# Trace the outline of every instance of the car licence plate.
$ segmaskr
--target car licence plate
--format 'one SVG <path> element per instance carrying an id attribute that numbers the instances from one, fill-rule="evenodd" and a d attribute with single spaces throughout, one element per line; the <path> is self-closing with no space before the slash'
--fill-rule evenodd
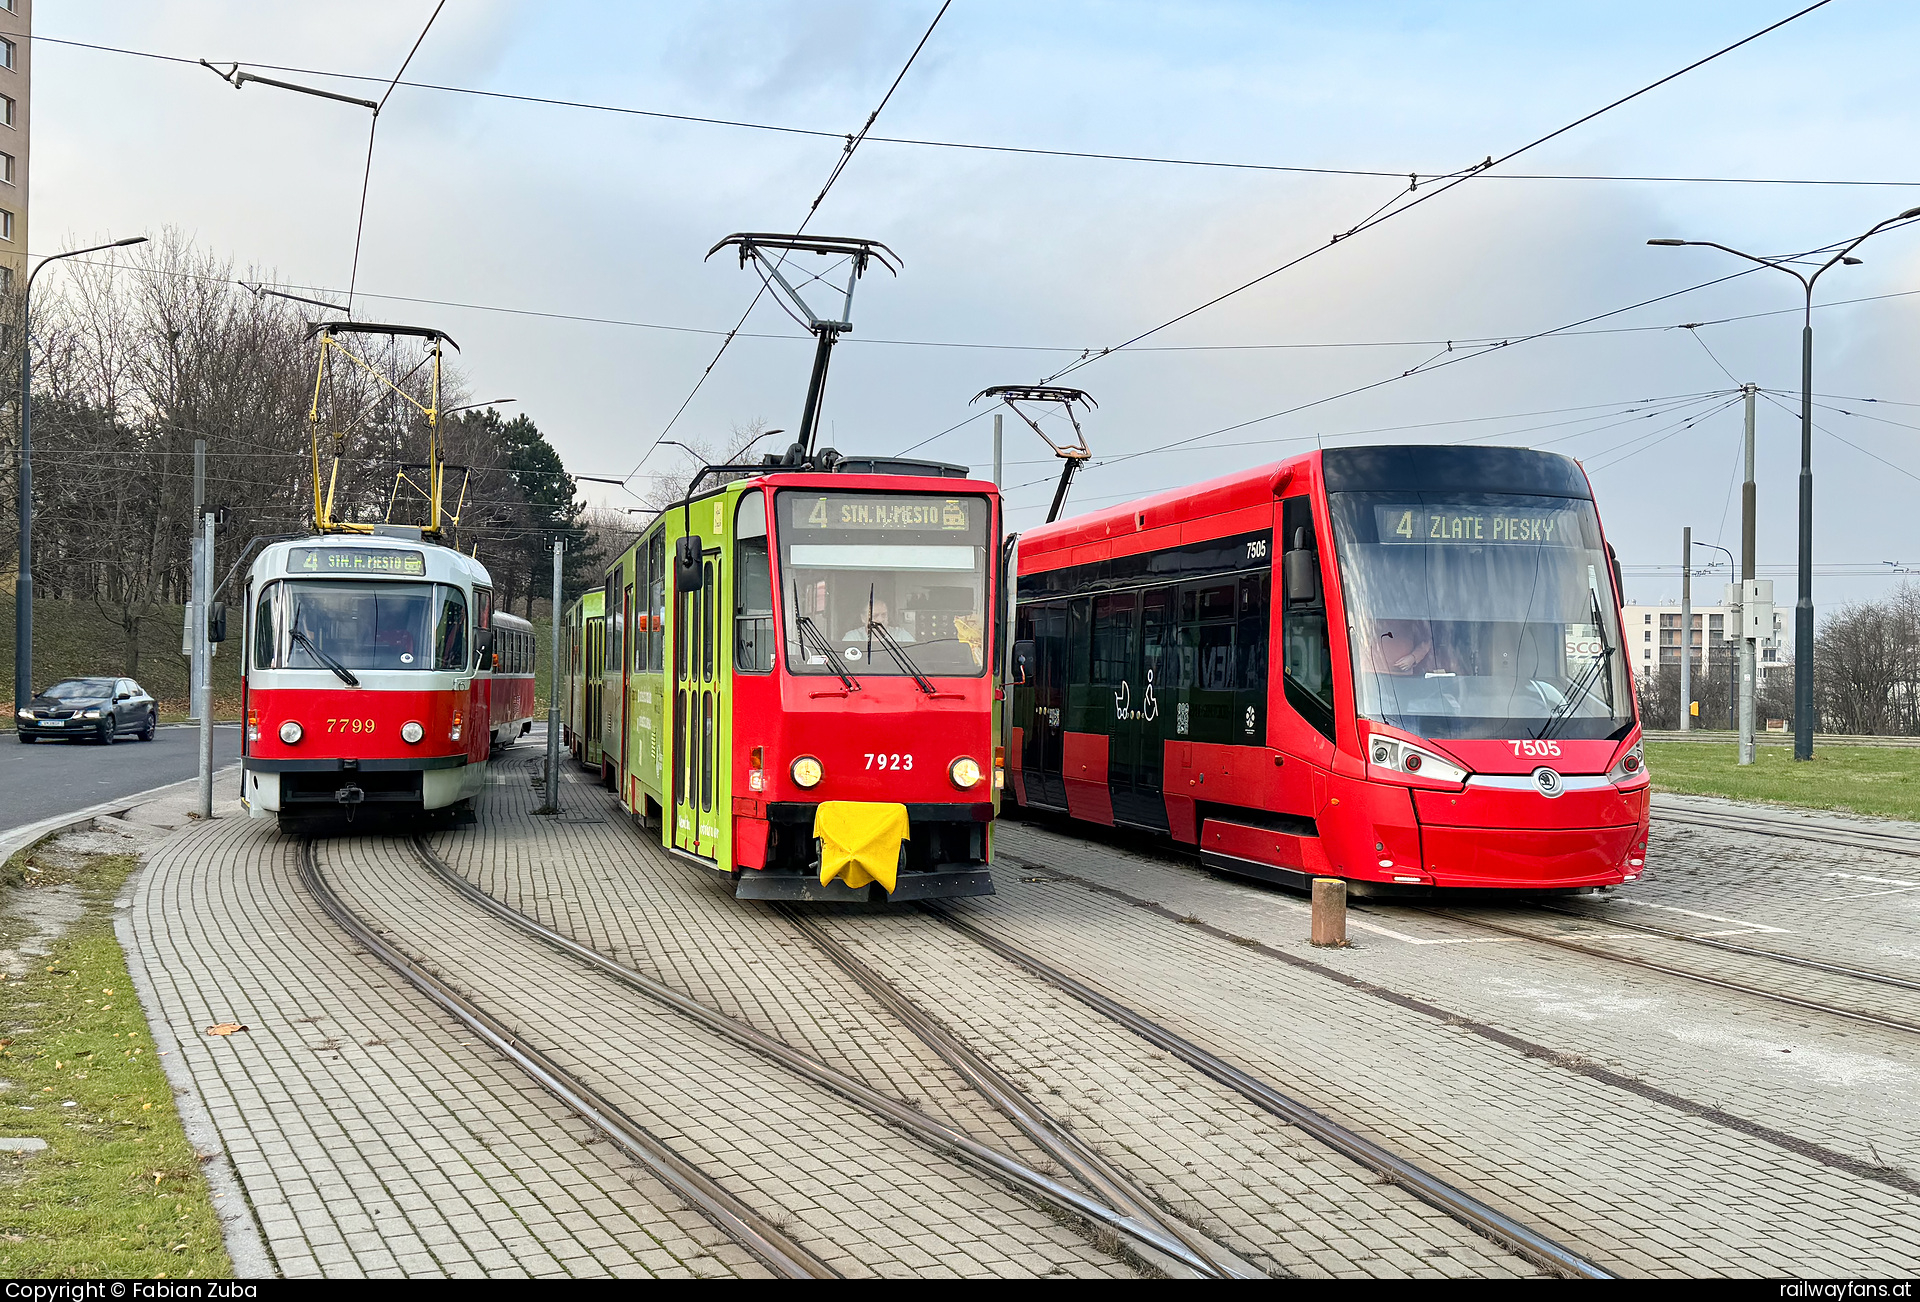
<path id="1" fill-rule="evenodd" d="M 64 727 L 67 720 L 55 719 L 44 719 L 39 721 L 40 726 L 45 727 Z"/>

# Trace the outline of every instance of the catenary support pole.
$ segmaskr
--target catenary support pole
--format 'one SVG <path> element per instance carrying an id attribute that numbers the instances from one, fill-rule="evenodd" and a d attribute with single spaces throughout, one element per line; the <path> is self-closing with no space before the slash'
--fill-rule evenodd
<path id="1" fill-rule="evenodd" d="M 1742 615 L 1752 597 L 1746 590 L 1756 575 L 1756 549 L 1755 417 L 1757 385 L 1745 384 L 1744 477 L 1742 488 L 1742 539 L 1739 577 L 1743 586 Z M 1739 642 L 1739 730 L 1738 765 L 1750 765 L 1754 762 L 1755 688 L 1757 641 L 1743 630 Z"/>
<path id="2" fill-rule="evenodd" d="M 549 700 L 546 753 L 545 807 L 539 812 L 556 815 L 561 811 L 558 798 L 560 723 L 559 693 L 565 680 L 561 663 L 562 577 L 564 554 L 564 538 L 556 536 L 553 546 L 552 598 L 551 605 L 551 654 L 549 672 Z"/>
<path id="3" fill-rule="evenodd" d="M 1692 648 L 1692 615 L 1690 581 L 1691 575 L 1691 526 L 1683 528 L 1682 581 L 1682 594 L 1680 624 L 1680 650 L 1679 731 L 1686 732 L 1691 730 Z"/>
<path id="4" fill-rule="evenodd" d="M 1794 724 L 1794 760 L 1807 761 L 1813 757 L 1814 711 L 1814 610 L 1812 596 L 1812 551 L 1813 477 L 1811 467 L 1813 333 L 1810 320 L 1811 291 L 1809 287 L 1807 321 L 1803 328 L 1801 466 L 1799 481 L 1799 517 L 1794 675 L 1795 689 Z"/>
<path id="5" fill-rule="evenodd" d="M 195 636 L 196 657 L 199 667 L 199 698 L 196 703 L 199 724 L 198 743 L 198 810 L 203 819 L 212 819 L 212 725 L 211 643 L 208 637 L 208 619 L 214 579 L 215 516 L 210 512 L 201 515 L 202 527 L 201 571 L 194 579 L 200 598 L 196 609 Z"/>
<path id="6" fill-rule="evenodd" d="M 993 419 L 993 481 L 997 489 L 1003 487 L 1003 443 L 1002 414 L 996 413 Z"/>

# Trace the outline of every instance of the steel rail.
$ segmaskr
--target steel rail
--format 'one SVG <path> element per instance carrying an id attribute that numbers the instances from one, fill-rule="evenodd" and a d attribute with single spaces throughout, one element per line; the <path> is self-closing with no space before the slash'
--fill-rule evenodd
<path id="1" fill-rule="evenodd" d="M 853 1077 L 840 1072 L 790 1044 L 697 1001 L 572 939 L 493 897 L 455 871 L 419 836 L 408 843 L 418 861 L 458 895 L 539 941 L 679 1013 L 716 1034 L 759 1055 L 870 1112 L 917 1139 L 992 1177 L 1023 1188 L 1079 1217 L 1104 1226 L 1199 1272 L 1205 1269 L 1181 1243 L 1149 1225 L 1092 1199 Z"/>
<path id="2" fill-rule="evenodd" d="M 1657 972 L 1806 1010 L 1920 1035 L 1920 1025 L 1805 999 L 1775 991 L 1582 944 L 1439 909 L 1417 908 L 1419 912 L 1521 939 Z"/>
<path id="3" fill-rule="evenodd" d="M 1689 810 L 1668 812 L 1657 808 L 1652 813 L 1656 821 L 1676 823 L 1819 843 L 1874 850 L 1909 857 L 1920 857 L 1920 837 L 1865 829 L 1851 830 L 1743 814 L 1722 816 L 1709 811 Z"/>
<path id="4" fill-rule="evenodd" d="M 1131 1008 L 976 925 L 955 916 L 944 907 L 922 903 L 921 908 L 996 953 L 1137 1034 L 1350 1159 L 1382 1175 L 1416 1197 L 1549 1270 L 1572 1277 L 1609 1279 L 1611 1272 L 1376 1143 L 1312 1109 Z"/>
<path id="5" fill-rule="evenodd" d="M 1091 1188 L 1140 1219 L 1157 1226 L 1188 1249 L 1181 1256 L 1185 1264 L 1212 1278 L 1266 1278 L 1270 1277 L 1168 1213 L 1130 1177 L 1090 1145 L 1082 1142 L 1011 1080 L 913 1000 L 905 995 L 812 919 L 784 904 L 775 908 L 830 959 L 1011 1120 L 1029 1138 Z"/>
<path id="6" fill-rule="evenodd" d="M 1536 902 L 1535 907 L 1549 913 L 1614 926 L 1623 926 L 1651 934 L 1737 954 L 1767 958 L 1784 963 L 1874 983 L 1920 991 L 1920 981 L 1895 976 L 1877 971 L 1824 962 L 1754 946 L 1742 945 L 1707 936 L 1700 936 L 1658 927 L 1649 924 L 1596 914 L 1578 909 L 1562 908 Z"/>
<path id="7" fill-rule="evenodd" d="M 298 866 L 303 884 L 328 916 L 358 944 L 373 953 L 439 1007 L 474 1032 L 646 1168 L 659 1180 L 779 1276 L 798 1279 L 834 1279 L 840 1275 L 812 1254 L 566 1070 L 513 1033 L 480 1008 L 384 940 L 351 911 L 327 883 L 318 866 L 313 840 L 302 839 Z"/>

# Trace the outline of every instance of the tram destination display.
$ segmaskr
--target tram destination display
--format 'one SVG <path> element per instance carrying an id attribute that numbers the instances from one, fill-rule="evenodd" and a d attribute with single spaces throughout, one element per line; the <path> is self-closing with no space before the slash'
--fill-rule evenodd
<path id="1" fill-rule="evenodd" d="M 886 495 L 798 494 L 791 496 L 791 522 L 795 529 L 856 530 L 878 532 L 905 531 L 967 531 L 972 527 L 975 508 L 985 505 L 976 499 Z"/>
<path id="2" fill-rule="evenodd" d="M 424 553 L 414 550 L 319 546 L 290 548 L 288 554 L 288 573 L 293 574 L 422 577 L 426 574 Z"/>
<path id="3" fill-rule="evenodd" d="M 1568 509 L 1525 507 L 1442 507 L 1404 504 L 1374 505 L 1377 542 L 1392 545 L 1462 544 L 1581 547 L 1585 546 L 1580 511 Z"/>

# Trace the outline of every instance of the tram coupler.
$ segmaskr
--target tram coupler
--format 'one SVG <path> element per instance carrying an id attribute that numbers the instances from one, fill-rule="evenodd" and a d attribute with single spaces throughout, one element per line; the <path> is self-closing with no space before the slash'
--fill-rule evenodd
<path id="1" fill-rule="evenodd" d="M 359 805 L 365 801 L 367 793 L 357 784 L 348 784 L 334 791 L 334 799 L 346 809 L 348 822 L 351 823 Z"/>

